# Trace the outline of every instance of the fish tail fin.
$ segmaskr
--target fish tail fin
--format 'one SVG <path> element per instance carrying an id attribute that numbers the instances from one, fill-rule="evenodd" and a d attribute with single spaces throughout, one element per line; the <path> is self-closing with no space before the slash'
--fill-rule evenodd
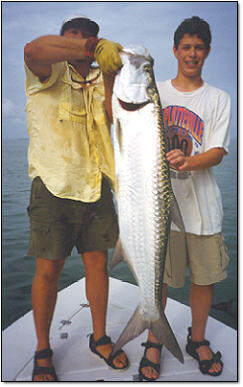
<path id="1" fill-rule="evenodd" d="M 112 354 L 116 353 L 119 349 L 123 347 L 126 343 L 138 336 L 147 328 L 149 328 L 149 321 L 144 319 L 142 315 L 140 313 L 140 307 L 139 304 L 134 313 L 127 324 L 125 328 L 118 339 L 113 348 Z"/>
<path id="2" fill-rule="evenodd" d="M 177 341 L 171 328 L 163 311 L 162 309 L 161 311 L 161 318 L 155 321 L 150 322 L 152 323 L 150 328 L 153 334 L 161 344 L 163 344 L 182 364 L 184 361 L 182 353 Z"/>
<path id="3" fill-rule="evenodd" d="M 146 320 L 140 312 L 140 308 L 139 304 L 133 315 L 127 324 L 125 328 L 118 339 L 113 348 L 112 355 L 116 353 L 120 349 L 128 342 L 138 336 L 146 329 L 150 329 L 159 342 L 164 345 L 182 364 L 184 361 L 183 356 L 180 348 L 169 324 L 165 316 L 163 311 L 161 311 L 161 318 L 157 320 L 153 321 Z"/>

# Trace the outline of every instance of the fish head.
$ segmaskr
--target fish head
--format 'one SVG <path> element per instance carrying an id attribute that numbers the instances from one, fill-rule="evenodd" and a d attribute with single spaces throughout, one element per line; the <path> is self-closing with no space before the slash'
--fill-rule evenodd
<path id="1" fill-rule="evenodd" d="M 153 65 L 154 61 L 147 50 L 147 49 L 141 46 L 128 46 L 124 47 L 120 54 L 123 66 L 117 75 L 115 81 L 113 91 L 117 98 L 124 102 L 132 104 L 142 104 L 150 99 L 147 90 L 149 88 L 151 81 L 151 74 L 153 74 Z"/>

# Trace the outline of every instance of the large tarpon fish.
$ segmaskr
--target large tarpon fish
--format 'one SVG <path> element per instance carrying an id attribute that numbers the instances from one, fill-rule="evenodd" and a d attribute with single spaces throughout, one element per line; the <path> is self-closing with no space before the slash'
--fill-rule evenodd
<path id="1" fill-rule="evenodd" d="M 122 260 L 127 262 L 140 288 L 140 303 L 114 347 L 113 354 L 129 341 L 136 337 L 146 329 L 150 329 L 161 344 L 165 346 L 179 361 L 183 362 L 183 356 L 176 339 L 161 307 L 163 275 L 168 239 L 172 219 L 180 228 L 184 228 L 177 203 L 171 187 L 169 167 L 166 158 L 166 148 L 161 105 L 159 96 L 156 86 L 153 70 L 153 60 L 145 48 L 141 47 L 126 47 L 121 53 L 123 66 L 115 80 L 112 99 L 114 130 L 114 147 L 117 181 L 116 194 L 120 234 L 111 262 L 111 269 Z"/>

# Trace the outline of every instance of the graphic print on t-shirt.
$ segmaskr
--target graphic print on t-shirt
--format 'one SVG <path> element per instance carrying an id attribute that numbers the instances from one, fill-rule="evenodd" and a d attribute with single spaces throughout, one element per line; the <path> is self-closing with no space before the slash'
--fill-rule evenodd
<path id="1" fill-rule="evenodd" d="M 168 151 L 175 149 L 180 149 L 184 152 L 185 156 L 194 155 L 198 153 L 202 143 L 204 128 L 204 123 L 202 119 L 196 114 L 192 111 L 182 106 L 168 106 L 165 108 L 163 108 L 163 117 L 165 128 L 167 147 Z"/>

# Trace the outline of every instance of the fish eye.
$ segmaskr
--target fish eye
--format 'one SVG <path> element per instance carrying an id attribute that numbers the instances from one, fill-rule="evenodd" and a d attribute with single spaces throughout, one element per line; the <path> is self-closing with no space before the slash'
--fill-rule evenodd
<path id="1" fill-rule="evenodd" d="M 143 67 L 143 70 L 147 72 L 151 71 L 150 70 L 150 66 L 147 64 L 146 63 Z"/>

